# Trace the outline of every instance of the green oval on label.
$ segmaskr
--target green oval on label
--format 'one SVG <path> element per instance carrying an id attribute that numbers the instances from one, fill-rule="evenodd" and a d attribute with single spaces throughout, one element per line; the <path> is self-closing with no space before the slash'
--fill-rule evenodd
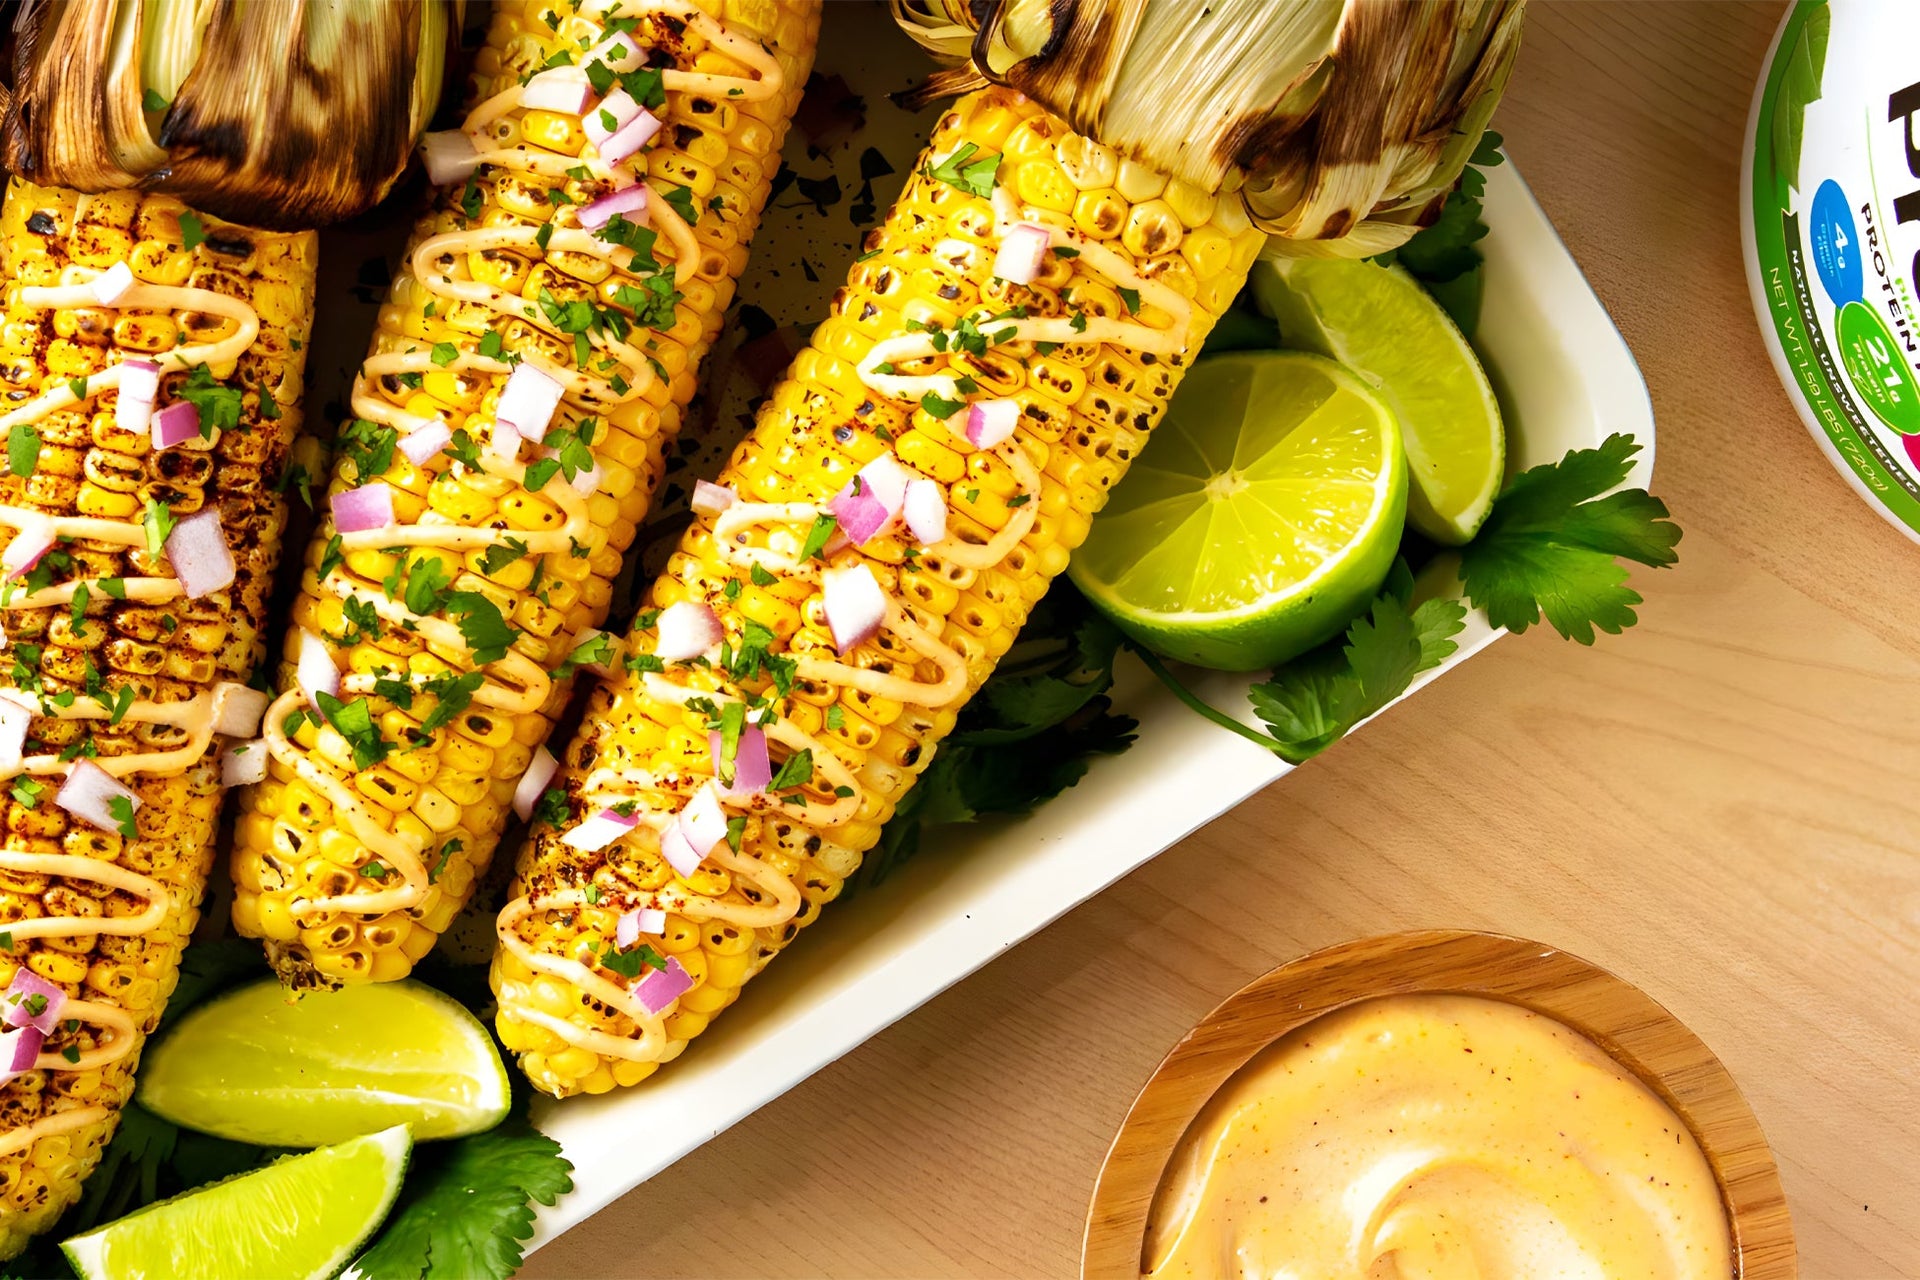
<path id="1" fill-rule="evenodd" d="M 1840 307 L 1836 319 L 1836 334 L 1840 357 L 1855 391 L 1877 417 L 1893 429 L 1907 435 L 1920 434 L 1920 386 L 1902 351 L 1900 343 L 1876 310 L 1857 300 Z"/>

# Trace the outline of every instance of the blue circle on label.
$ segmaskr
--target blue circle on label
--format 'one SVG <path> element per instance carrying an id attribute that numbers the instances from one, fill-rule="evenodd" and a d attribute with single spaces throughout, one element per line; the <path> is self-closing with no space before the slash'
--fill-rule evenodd
<path id="1" fill-rule="evenodd" d="M 1863 300 L 1863 270 L 1855 223 L 1847 197 L 1837 182 L 1828 178 L 1816 191 L 1811 207 L 1809 231 L 1814 264 L 1823 287 L 1836 306 Z"/>

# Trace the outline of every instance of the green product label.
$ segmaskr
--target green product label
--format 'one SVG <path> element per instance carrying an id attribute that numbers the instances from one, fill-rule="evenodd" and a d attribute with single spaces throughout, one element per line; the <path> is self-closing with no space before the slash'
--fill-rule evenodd
<path id="1" fill-rule="evenodd" d="M 1911 370 L 1899 353 L 1898 340 L 1876 311 L 1859 301 L 1847 302 L 1838 312 L 1836 323 L 1839 355 L 1855 390 L 1873 413 L 1890 427 L 1906 435 L 1920 434 L 1920 391 Z"/>
<path id="2" fill-rule="evenodd" d="M 1920 484 L 1908 462 L 1920 463 L 1920 385 L 1911 358 L 1920 347 L 1907 271 L 1914 250 L 1904 239 L 1910 217 L 1920 217 L 1920 194 L 1906 195 L 1920 180 L 1920 156 L 1905 129 L 1911 96 L 1916 130 L 1920 130 L 1920 84 L 1905 88 L 1913 73 L 1890 84 L 1857 68 L 1864 49 L 1902 43 L 1901 32 L 1875 29 L 1889 11 L 1877 5 L 1831 10 L 1827 0 L 1798 0 L 1785 22 L 1762 90 L 1752 139 L 1751 226 L 1764 305 L 1791 383 L 1845 466 L 1889 513 L 1920 532 Z M 1830 83 L 1823 81 L 1830 47 L 1849 74 Z"/>

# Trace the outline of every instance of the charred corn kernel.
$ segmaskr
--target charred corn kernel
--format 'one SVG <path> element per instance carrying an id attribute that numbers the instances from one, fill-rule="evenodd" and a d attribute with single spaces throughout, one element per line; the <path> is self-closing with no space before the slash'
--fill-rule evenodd
<path id="1" fill-rule="evenodd" d="M 85 196 L 15 181 L 7 188 L 0 223 L 6 290 L 0 317 L 0 378 L 34 391 L 199 340 L 182 310 L 30 307 L 17 285 L 71 286 L 122 262 L 148 285 L 179 287 L 212 270 L 217 290 L 253 308 L 261 327 L 248 352 L 209 371 L 222 380 L 245 366 L 240 430 L 155 455 L 150 439 L 115 427 L 115 393 L 88 394 L 83 404 L 39 418 L 40 452 L 30 473 L 0 476 L 0 506 L 30 508 L 51 516 L 137 521 L 149 497 L 164 501 L 177 518 L 202 509 L 217 511 L 237 569 L 233 586 L 199 599 L 142 603 L 96 588 L 75 611 L 0 610 L 0 684 L 93 689 L 183 703 L 220 681 L 245 681 L 265 650 L 261 630 L 286 516 L 273 482 L 302 421 L 298 390 L 311 319 L 314 273 L 313 235 L 268 235 L 203 217 L 207 240 L 192 250 L 181 249 L 176 198 L 132 191 Z M 214 848 L 221 794 L 217 754 L 180 768 L 133 771 L 123 780 L 138 798 L 134 837 L 98 830 L 49 802 L 59 777 L 28 779 L 45 788 L 33 809 L 15 802 L 0 811 L 0 922 L 9 944 L 0 954 L 0 984 L 24 968 L 79 999 L 124 1011 L 134 1030 L 124 1038 L 104 1033 L 96 1017 L 61 1018 L 43 1048 L 57 1068 L 29 1070 L 7 1087 L 0 1115 L 0 1259 L 11 1257 L 73 1202 L 114 1131 L 145 1036 L 158 1024 L 195 923 Z M 179 735 L 131 714 L 115 723 L 36 716 L 30 738 L 47 752 L 83 748 L 101 760 L 179 746 Z M 163 577 L 169 566 L 138 548 L 80 540 L 67 544 L 53 581 Z M 262 887 L 282 875 L 291 860 L 277 854 L 237 882 L 243 913 L 260 931 L 296 932 L 293 922 L 259 908 Z M 34 855 L 59 855 L 144 878 L 132 890 L 79 871 L 47 872 L 33 867 Z M 259 245 L 294 246 L 293 270 L 271 279 L 257 268 Z M 97 931 L 104 919 L 142 916 L 159 895 L 159 922 L 127 936 Z M 256 386 L 290 387 L 272 420 L 260 416 Z M 68 1070 L 60 1058 L 103 1048 L 113 1050 L 105 1062 Z M 34 937 L 21 927 L 28 919 L 68 922 Z M 169 374 L 160 397 L 171 402 L 183 377 Z"/>
<path id="2" fill-rule="evenodd" d="M 502 976 L 527 969 L 510 944 L 493 971 L 508 1045 L 534 1043 L 516 1009 L 540 1009 L 578 1028 L 627 1037 L 630 1050 L 604 1053 L 604 1039 L 563 1033 L 520 1051 L 520 1064 L 537 1088 L 560 1096 L 643 1079 L 681 1052 L 795 934 L 836 898 L 955 720 L 956 707 L 987 678 L 1157 419 L 1188 361 L 1252 264 L 1262 237 L 1244 224 L 1222 225 L 1213 201 L 1084 139 L 1012 91 L 992 89 L 961 100 L 943 120 L 893 214 L 867 242 L 867 254 L 733 458 L 720 480 L 756 502 L 821 503 L 881 452 L 944 486 L 950 535 L 982 545 L 1019 519 L 1026 531 L 995 566 L 971 569 L 922 554 L 906 565 L 907 541 L 886 535 L 832 554 L 834 564 L 864 564 L 964 666 L 967 695 L 928 706 L 913 701 L 944 669 L 888 630 L 847 657 L 910 683 L 868 692 L 798 668 L 789 693 L 737 664 L 664 674 L 696 695 L 769 697 L 777 723 L 810 739 L 816 777 L 801 790 L 809 804 L 748 818 L 736 856 L 721 845 L 691 874 L 668 875 L 644 838 L 585 854 L 560 838 L 589 808 L 627 796 L 651 813 L 677 810 L 713 771 L 707 709 L 654 697 L 640 674 L 597 688 L 559 776 L 570 798 L 569 822 L 537 828 L 521 856 L 511 898 L 526 914 L 509 930 L 521 946 L 548 957 L 592 961 L 602 943 L 578 911 L 537 909 L 542 895 L 594 889 L 624 908 L 655 892 L 698 897 L 697 921 L 668 910 L 665 932 L 648 943 L 693 983 L 673 1004 L 649 1018 L 628 1008 L 588 1012 L 579 990 L 553 1001 L 560 978 L 543 978 L 539 1000 Z M 1013 398 L 1022 408 L 1014 442 L 1031 468 L 965 442 L 916 399 L 891 400 L 857 373 L 872 344 L 1015 301 L 1044 317 L 1082 313 L 1161 328 L 1184 324 L 1180 354 L 1144 356 L 1129 342 L 1065 342 L 1045 355 L 1017 336 L 982 353 L 956 346 L 895 372 L 970 378 L 976 395 Z M 744 568 L 723 555 L 710 520 L 696 520 L 651 591 L 649 609 L 695 600 L 715 609 L 735 642 L 753 622 L 773 633 L 769 648 L 788 659 L 838 659 L 816 585 L 790 575 L 737 587 Z M 992 202 L 923 173 L 967 142 L 1001 157 L 996 179 L 1033 217 L 1100 242 L 1102 255 L 1054 256 L 1031 287 L 991 279 L 998 232 Z M 824 760 L 840 761 L 857 784 L 831 822 L 812 814 L 842 800 L 819 774 Z M 1192 307 L 1158 292 L 1172 262 L 1191 277 Z M 796 555 L 800 533 L 783 528 L 764 534 L 768 551 Z M 1119 290 L 1144 293 L 1136 318 Z M 644 630 L 630 641 L 643 654 L 654 641 Z"/>
<path id="3" fill-rule="evenodd" d="M 559 475 L 534 494 L 515 480 L 436 459 L 417 469 L 396 452 L 380 477 L 394 490 L 396 520 L 498 530 L 487 548 L 416 546 L 397 556 L 355 549 L 331 573 L 363 593 L 402 601 L 423 579 L 487 614 L 511 656 L 480 663 L 465 631 L 350 633 L 338 593 L 317 577 L 332 527 L 317 529 L 294 621 L 327 640 L 341 670 L 425 682 L 460 681 L 479 669 L 491 687 L 527 688 L 526 661 L 550 670 L 575 647 L 576 634 L 605 620 L 613 579 L 664 470 L 666 451 L 693 391 L 696 361 L 718 333 L 748 238 L 778 169 L 781 141 L 808 74 L 820 0 L 720 0 L 700 7 L 775 57 L 782 87 L 768 100 L 720 101 L 674 89 L 660 113 L 676 123 L 621 167 L 647 176 L 662 199 L 677 185 L 692 189 L 695 273 L 677 280 L 674 237 L 661 233 L 653 251 L 682 297 L 657 331 L 635 325 L 632 342 L 652 360 L 630 359 L 612 391 L 568 395 L 552 425 L 573 431 L 588 416 L 598 425 L 589 445 L 602 474 L 596 492 L 579 498 Z M 402 710 L 377 693 L 367 694 L 387 756 L 369 766 L 339 732 L 305 730 L 293 740 L 340 788 L 258 787 L 236 835 L 236 881 L 261 887 L 236 895 L 235 927 L 266 938 L 270 961 L 293 988 L 402 977 L 459 911 L 497 843 L 514 787 L 565 701 L 562 689 L 498 711 L 466 689 L 462 709 L 427 687 Z M 505 376 L 430 364 L 422 350 L 446 342 L 467 353 L 498 340 L 500 352 L 551 370 L 576 371 L 576 336 L 569 303 L 632 311 L 646 273 L 621 270 L 600 254 L 552 247 L 530 234 L 562 205 L 583 203 L 602 193 L 597 185 L 558 173 L 588 154 L 579 118 L 561 111 L 514 109 L 488 127 L 488 147 L 562 159 L 550 175 L 513 160 L 476 173 L 477 212 L 462 210 L 465 188 L 449 189 L 415 232 L 417 240 L 470 228 L 524 232 L 524 243 L 452 243 L 424 279 L 402 270 L 381 313 L 373 353 L 420 357 L 416 388 L 396 373 L 368 379 L 374 401 L 412 415 L 441 417 L 482 445 L 490 439 Z M 312 845 L 315 832 L 351 835 L 366 821 L 385 825 L 420 867 L 431 867 L 446 841 L 460 844 L 428 886 L 407 880 L 409 858 L 392 858 L 397 876 L 356 884 L 355 894 L 404 889 L 408 901 L 381 903 L 410 917 L 406 931 L 357 930 L 350 946 L 314 949 L 331 924 L 369 914 L 311 905 L 329 897 L 287 850 Z M 500 7 L 476 61 L 476 101 L 606 37 L 597 9 L 521 3 Z M 650 64 L 722 71 L 701 22 L 632 30 Z M 521 1027 L 516 1044 L 559 1061 L 598 1088 L 614 1087 L 616 1074 L 566 1056 L 565 1042 Z M 501 291 L 498 307 L 437 293 L 439 271 Z M 380 458 L 380 450 L 344 449 L 335 488 L 366 482 L 353 458 Z M 554 552 L 527 549 L 531 536 L 566 531 L 575 541 Z M 611 383 L 599 349 L 578 372 Z M 284 654 L 278 687 L 291 689 L 297 644 Z M 725 194 L 726 210 L 706 208 L 709 194 Z M 723 73 L 756 76 L 744 63 Z"/>

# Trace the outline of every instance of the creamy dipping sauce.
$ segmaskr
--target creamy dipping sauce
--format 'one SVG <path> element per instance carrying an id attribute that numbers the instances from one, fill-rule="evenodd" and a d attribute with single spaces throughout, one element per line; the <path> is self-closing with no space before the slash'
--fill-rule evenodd
<path id="1" fill-rule="evenodd" d="M 1144 1257 L 1150 1278 L 1225 1277 L 1271 1280 L 1727 1280 L 1733 1269 L 1730 1229 L 1711 1168 L 1686 1124 L 1641 1081 L 1581 1034 L 1548 1017 L 1505 1001 L 1438 994 L 1378 998 L 1320 1017 L 1263 1050 L 1225 1084 L 1195 1119 L 1173 1154 L 1150 1215 Z"/>

